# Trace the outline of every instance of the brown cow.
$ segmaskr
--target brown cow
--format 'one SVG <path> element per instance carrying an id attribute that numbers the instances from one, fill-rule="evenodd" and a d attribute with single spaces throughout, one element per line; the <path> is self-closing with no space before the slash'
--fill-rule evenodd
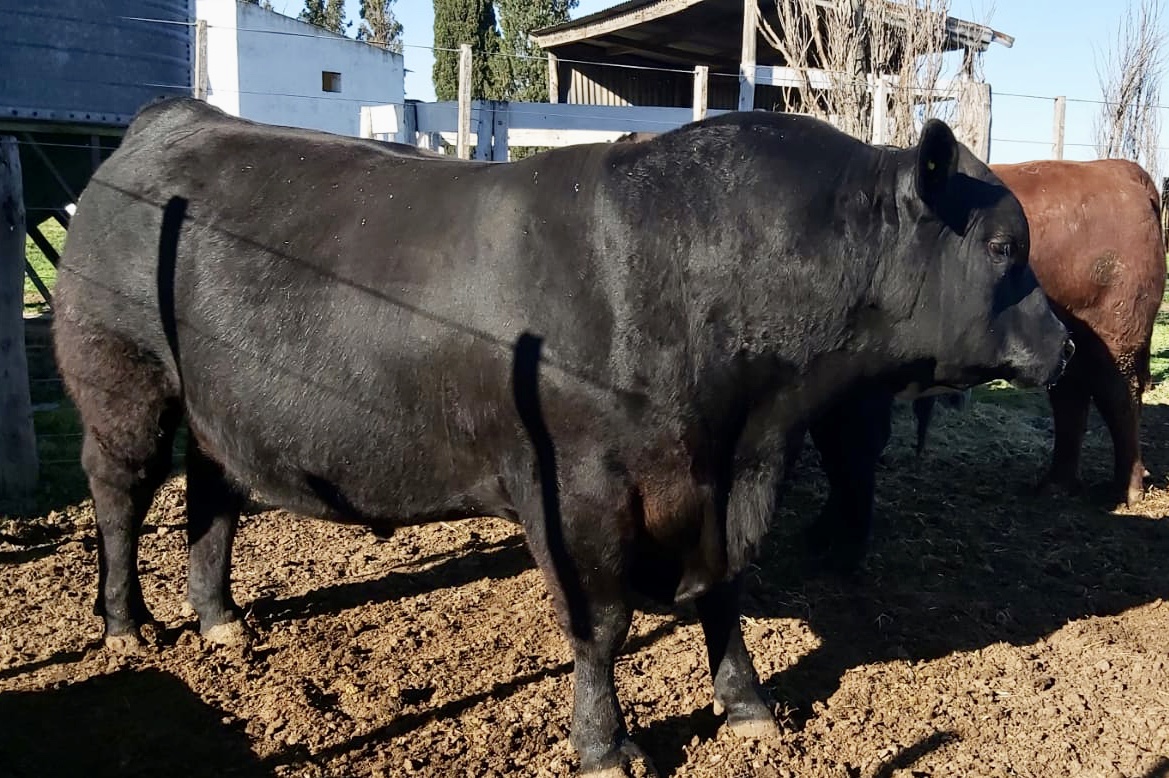
<path id="1" fill-rule="evenodd" d="M 1114 451 L 1114 475 L 1118 492 L 1129 505 L 1142 499 L 1144 474 L 1139 439 L 1140 401 L 1149 379 L 1150 339 L 1166 281 L 1166 253 L 1160 218 L 1160 196 L 1151 178 L 1140 166 L 1125 160 L 1112 159 L 1086 162 L 1048 161 L 991 165 L 992 170 L 1020 199 L 1029 222 L 1031 238 L 1030 264 L 1054 308 L 1071 332 L 1078 348 L 1066 374 L 1050 393 L 1055 425 L 1055 446 L 1051 466 L 1043 483 L 1079 489 L 1079 458 L 1091 399 L 1110 429 Z"/>

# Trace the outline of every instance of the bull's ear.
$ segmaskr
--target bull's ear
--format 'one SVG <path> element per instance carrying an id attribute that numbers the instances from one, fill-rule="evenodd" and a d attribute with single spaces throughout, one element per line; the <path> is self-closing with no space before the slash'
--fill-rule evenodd
<path id="1" fill-rule="evenodd" d="M 918 147 L 915 182 L 918 196 L 930 206 L 934 206 L 944 191 L 948 180 L 956 174 L 959 157 L 958 143 L 951 130 L 945 122 L 937 119 L 929 119 L 923 129 Z"/>

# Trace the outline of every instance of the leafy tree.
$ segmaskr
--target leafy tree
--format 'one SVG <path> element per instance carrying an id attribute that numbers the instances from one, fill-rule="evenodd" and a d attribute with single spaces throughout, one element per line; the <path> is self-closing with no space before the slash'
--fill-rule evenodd
<path id="1" fill-rule="evenodd" d="M 502 87 L 506 70 L 500 59 L 501 40 L 497 28 L 493 4 L 487 0 L 434 0 L 434 56 L 433 78 L 437 100 L 456 100 L 458 95 L 458 49 L 460 44 L 469 43 L 473 51 L 471 92 L 472 99 L 500 99 L 505 91 Z"/>
<path id="2" fill-rule="evenodd" d="M 345 20 L 343 0 L 305 0 L 305 6 L 299 15 L 299 19 L 313 25 L 338 34 L 344 34 L 346 29 L 353 23 Z"/>
<path id="3" fill-rule="evenodd" d="M 397 53 L 402 53 L 403 47 L 402 36 L 403 26 L 396 18 L 392 8 L 396 0 L 360 0 L 360 15 L 361 21 L 357 34 L 358 39 L 386 48 Z"/>
<path id="4" fill-rule="evenodd" d="M 243 2 L 255 5 L 257 5 L 265 10 L 274 11 L 274 8 L 270 0 L 242 0 Z"/>
<path id="5" fill-rule="evenodd" d="M 502 51 L 511 57 L 506 60 L 506 78 L 500 86 L 505 100 L 541 102 L 547 99 L 547 62 L 542 51 L 528 39 L 528 34 L 534 30 L 568 21 L 570 12 L 577 6 L 578 0 L 495 0 L 502 33 Z"/>

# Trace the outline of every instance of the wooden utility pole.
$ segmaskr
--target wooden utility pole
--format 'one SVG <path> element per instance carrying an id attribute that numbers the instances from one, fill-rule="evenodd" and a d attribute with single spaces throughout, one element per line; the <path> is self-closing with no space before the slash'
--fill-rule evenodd
<path id="1" fill-rule="evenodd" d="M 758 14 L 757 0 L 743 0 L 743 19 L 741 57 L 739 78 L 740 88 L 738 104 L 738 111 L 753 111 L 754 105 L 756 70 L 757 22 Z"/>
<path id="2" fill-rule="evenodd" d="M 25 262 L 26 218 L 22 189 L 22 173 L 17 140 L 10 136 L 0 136 L 0 511 L 25 508 L 37 484 L 38 460 L 32 414 L 23 314 L 23 297 Z"/>
<path id="3" fill-rule="evenodd" d="M 1066 111 L 1066 96 L 1059 96 L 1054 99 L 1053 143 L 1052 152 L 1052 157 L 1056 160 L 1062 160 L 1064 157 L 1064 146 Z"/>
<path id="4" fill-rule="evenodd" d="M 456 153 L 460 159 L 470 159 L 471 92 L 472 56 L 470 44 L 462 43 L 459 48 L 458 85 L 458 119 Z"/>

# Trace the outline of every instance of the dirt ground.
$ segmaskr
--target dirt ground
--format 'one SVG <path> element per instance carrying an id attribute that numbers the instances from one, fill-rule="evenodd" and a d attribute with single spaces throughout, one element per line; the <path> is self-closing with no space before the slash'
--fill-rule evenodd
<path id="1" fill-rule="evenodd" d="M 773 743 L 737 741 L 714 714 L 701 632 L 692 611 L 639 613 L 616 673 L 630 730 L 665 776 L 809 776 L 873 778 L 943 776 L 1169 776 L 1169 522 L 1163 520 L 1169 506 L 1169 405 L 1147 405 L 1144 438 L 1154 491 L 1138 510 L 1114 511 L 1095 491 L 1079 498 L 1032 496 L 1029 490 L 1045 459 L 1051 423 L 1034 396 L 1018 402 L 981 401 L 967 414 L 939 411 L 930 452 L 916 463 L 908 412 L 901 415 L 880 476 L 877 538 L 862 575 L 846 582 L 805 567 L 799 535 L 820 509 L 824 488 L 811 445 L 750 583 L 744 629 L 761 677 L 776 700 L 784 735 Z M 100 621 L 91 614 L 97 575 L 91 504 L 63 504 L 38 520 L 0 521 L 0 776 L 563 776 L 577 764 L 566 740 L 572 684 L 570 654 L 553 621 L 550 602 L 518 532 L 503 520 L 487 519 L 404 529 L 388 540 L 357 529 L 272 512 L 244 517 L 235 548 L 234 591 L 259 639 L 250 650 L 215 649 L 203 642 L 182 607 L 186 576 L 182 480 L 176 478 L 160 493 L 145 529 L 140 564 L 147 601 L 166 626 L 158 647 L 137 658 L 116 658 L 98 647 Z M 1087 482 L 1102 482 L 1110 468 L 1111 450 L 1095 419 L 1084 464 Z"/>

